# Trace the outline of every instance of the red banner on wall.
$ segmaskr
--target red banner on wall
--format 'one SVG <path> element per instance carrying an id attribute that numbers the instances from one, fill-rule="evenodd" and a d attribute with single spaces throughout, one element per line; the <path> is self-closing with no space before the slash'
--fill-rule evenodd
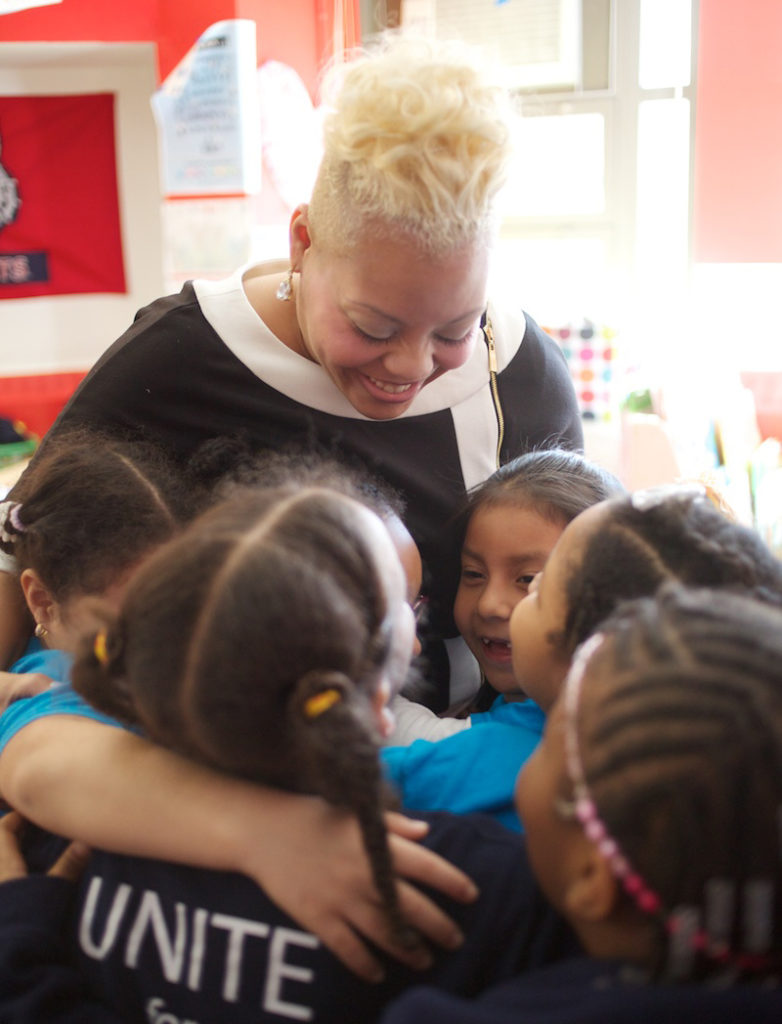
<path id="1" fill-rule="evenodd" d="M 126 289 L 119 215 L 115 151 L 113 94 L 0 97 L 0 298 L 16 298 L 73 293 L 125 293 Z"/>

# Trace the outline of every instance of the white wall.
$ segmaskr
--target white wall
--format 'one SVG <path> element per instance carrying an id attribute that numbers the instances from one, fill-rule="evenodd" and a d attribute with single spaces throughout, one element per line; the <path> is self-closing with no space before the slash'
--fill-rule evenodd
<path id="1" fill-rule="evenodd" d="M 160 191 L 156 131 L 149 100 L 156 86 L 155 51 L 153 44 L 62 44 L 0 43 L 0 95 L 21 95 L 114 92 L 116 96 L 117 168 L 127 295 L 79 295 L 3 300 L 0 304 L 0 375 L 87 369 L 108 345 L 128 326 L 139 308 L 164 292 Z"/>

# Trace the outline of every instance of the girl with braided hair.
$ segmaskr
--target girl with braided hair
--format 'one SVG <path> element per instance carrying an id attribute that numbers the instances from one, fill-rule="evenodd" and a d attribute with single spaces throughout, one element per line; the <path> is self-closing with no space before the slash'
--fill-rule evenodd
<path id="1" fill-rule="evenodd" d="M 334 1022 L 374 1020 L 385 1003 L 419 976 L 410 967 L 427 968 L 423 977 L 450 991 L 470 993 L 523 967 L 569 938 L 558 925 L 540 934 L 528 874 L 515 837 L 490 821 L 447 818 L 431 821 L 425 856 L 445 855 L 481 885 L 504 879 L 493 895 L 470 906 L 436 908 L 442 920 L 469 933 L 463 947 L 451 930 L 450 952 L 430 951 L 417 935 L 427 922 L 421 892 L 412 897 L 393 869 L 378 745 L 390 726 L 385 704 L 406 675 L 416 632 L 404 573 L 387 528 L 378 516 L 351 495 L 319 485 L 300 484 L 236 494 L 207 511 L 142 565 L 131 581 L 118 614 L 106 613 L 104 626 L 87 637 L 73 669 L 73 687 L 100 710 L 144 733 L 162 774 L 155 780 L 139 759 L 116 814 L 138 818 L 138 806 L 155 808 L 157 796 L 132 791 L 152 782 L 164 795 L 170 818 L 188 824 L 178 800 L 171 800 L 171 776 L 191 781 L 181 800 L 194 797 L 193 781 L 224 772 L 235 800 L 225 809 L 215 805 L 213 783 L 203 787 L 230 856 L 238 785 L 255 789 L 258 782 L 337 806 L 357 819 L 378 894 L 374 911 L 385 919 L 388 951 L 407 946 L 406 965 L 384 956 L 382 983 L 368 985 L 345 968 L 250 879 L 223 871 L 195 870 L 167 862 L 94 850 L 80 890 L 75 918 L 62 920 L 70 954 L 58 968 L 47 961 L 52 941 L 40 933 L 41 914 L 52 916 L 39 895 L 57 880 L 13 877 L 0 900 L 0 1019 L 36 1019 L 35 1008 L 59 1006 L 47 1021 L 94 1020 L 95 998 L 132 1020 L 196 1020 L 240 1024 L 285 1018 Z M 314 858 L 321 885 L 329 885 L 326 820 L 321 834 L 308 835 L 315 856 L 303 859 L 293 848 L 285 865 L 290 887 L 305 885 Z M 69 1000 L 51 995 L 62 990 L 66 966 L 80 978 L 73 984 L 89 1002 L 68 1017 Z M 262 846 L 272 842 L 275 819 L 266 816 L 255 831 Z M 153 815 L 145 829 L 169 834 L 170 828 Z M 3 866 L 9 832 L 0 828 L 0 880 Z M 428 936 L 437 932 L 430 913 Z M 519 895 L 508 901 L 506 887 Z"/>
<path id="2" fill-rule="evenodd" d="M 533 871 L 550 904 L 568 919 L 586 954 L 527 974 L 468 1003 L 423 988 L 402 997 L 382 1018 L 383 1024 L 577 1024 L 628 1024 L 632 1021 L 773 1022 L 782 1019 L 782 689 L 782 612 L 745 596 L 667 584 L 657 597 L 626 603 L 581 646 L 549 716 L 542 744 L 518 776 L 517 801 L 526 826 L 527 850 Z"/>
<path id="3" fill-rule="evenodd" d="M 402 929 L 382 815 L 384 802 L 377 753 L 378 738 L 392 727 L 385 705 L 408 671 L 415 629 L 404 577 L 389 536 L 379 519 L 361 504 L 323 488 L 254 492 L 203 515 L 197 526 L 148 561 L 133 580 L 119 618 L 93 637 L 92 650 L 75 663 L 73 687 L 98 709 L 142 730 L 150 739 L 214 768 L 287 790 L 317 794 L 356 813 L 385 910 L 398 930 Z"/>
<path id="4" fill-rule="evenodd" d="M 165 857 L 194 866 L 239 870 L 264 886 L 300 923 L 312 929 L 352 969 L 366 978 L 378 975 L 375 945 L 416 967 L 430 963 L 424 946 L 404 946 L 377 909 L 377 889 L 359 836 L 350 816 L 325 813 L 320 806 L 263 786 L 241 786 L 221 772 L 187 762 L 133 732 L 118 729 L 116 720 L 79 697 L 69 684 L 72 656 L 82 632 L 95 627 L 98 602 L 117 607 L 134 569 L 162 543 L 173 537 L 196 509 L 213 501 L 198 466 L 176 467 L 154 443 L 124 442 L 98 432 L 74 429 L 56 436 L 19 485 L 17 498 L 0 505 L 0 547 L 14 557 L 19 575 L 17 583 L 28 604 L 37 632 L 13 668 L 20 682 L 16 698 L 0 717 L 0 792 L 3 800 L 41 828 L 123 853 Z M 394 814 L 388 819 L 398 873 L 463 900 L 474 899 L 475 888 L 466 875 L 417 843 L 427 829 L 421 824 Z M 432 942 L 449 946 L 460 939 L 460 928 L 422 893 L 401 881 L 400 890 L 415 923 Z M 291 857 L 305 865 L 305 881 L 288 872 Z M 331 882 L 324 888 L 312 877 L 315 867 Z M 45 848 L 33 865 L 44 866 L 50 848 Z M 317 840 L 332 848 L 318 857 Z"/>
<path id="5" fill-rule="evenodd" d="M 782 564 L 754 531 L 732 520 L 716 507 L 702 486 L 694 484 L 671 489 L 658 488 L 600 502 L 583 512 L 566 527 L 542 571 L 534 578 L 527 595 L 515 608 L 510 626 L 514 674 L 520 687 L 546 711 L 557 697 L 574 651 L 623 600 L 652 595 L 662 584 L 674 580 L 686 585 L 749 592 L 764 602 L 782 605 Z"/>
<path id="6" fill-rule="evenodd" d="M 764 600 L 782 603 L 782 567 L 757 534 L 726 517 L 710 500 L 705 489 L 696 484 L 671 491 L 662 489 L 615 497 L 595 503 L 562 525 L 543 569 L 533 579 L 526 594 L 518 593 L 515 607 L 503 596 L 509 623 L 504 623 L 516 685 L 530 700 L 497 708 L 506 720 L 487 723 L 432 743 L 416 742 L 409 748 L 389 748 L 382 753 L 391 778 L 400 788 L 405 808 L 487 812 L 512 829 L 522 828 L 513 799 L 514 778 L 539 741 L 546 714 L 559 692 L 575 649 L 622 600 L 653 594 L 664 581 L 675 580 L 691 585 L 751 590 Z M 557 451 L 533 453 L 519 461 L 520 479 L 513 489 L 513 474 L 500 471 L 478 493 L 478 510 L 491 511 L 524 493 L 524 469 L 527 458 L 535 458 L 530 468 L 544 473 L 536 483 L 550 492 L 552 482 L 567 475 L 592 493 L 609 485 L 581 457 L 566 453 L 564 466 Z M 507 526 L 503 535 L 500 521 L 495 519 L 498 549 L 512 550 L 518 539 Z M 464 565 L 469 574 L 479 568 L 473 539 Z M 501 686 L 509 687 L 507 677 L 493 676 Z M 482 587 L 486 568 L 476 574 Z M 484 507 L 480 494 L 485 490 L 488 501 Z M 476 726 L 484 716 L 472 715 Z M 495 595 L 487 604 L 501 604 Z M 578 490 L 570 500 L 579 501 Z"/>

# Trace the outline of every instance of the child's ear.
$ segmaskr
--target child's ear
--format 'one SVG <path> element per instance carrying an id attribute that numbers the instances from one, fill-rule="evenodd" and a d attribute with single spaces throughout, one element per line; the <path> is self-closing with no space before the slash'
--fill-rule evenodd
<path id="1" fill-rule="evenodd" d="M 43 583 L 35 570 L 27 568 L 20 574 L 20 582 L 25 599 L 30 612 L 36 623 L 49 630 L 54 622 L 57 614 L 57 606 L 49 590 Z"/>
<path id="2" fill-rule="evenodd" d="M 564 899 L 564 904 L 568 918 L 593 923 L 607 919 L 615 908 L 619 895 L 619 884 L 608 863 L 594 844 L 585 839 L 585 844 L 574 866 L 573 876 L 567 884 Z"/>

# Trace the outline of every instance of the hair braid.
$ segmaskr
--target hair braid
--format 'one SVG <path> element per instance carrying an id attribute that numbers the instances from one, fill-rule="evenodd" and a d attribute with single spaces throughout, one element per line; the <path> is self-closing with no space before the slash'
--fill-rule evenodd
<path id="1" fill-rule="evenodd" d="M 713 592 L 688 592 L 673 586 L 664 588 L 657 604 L 650 599 L 619 611 L 603 628 L 612 642 L 603 646 L 590 664 L 590 679 L 582 722 L 585 776 L 601 817 L 636 869 L 660 896 L 667 914 L 681 906 L 696 908 L 703 923 L 713 917 L 715 884 L 736 895 L 726 941 L 730 950 L 729 963 L 740 968 L 777 969 L 782 965 L 782 690 L 778 682 L 782 652 L 782 615 L 747 598 Z M 759 909 L 758 893 L 772 892 L 767 912 Z M 699 969 L 713 969 L 712 950 L 706 950 Z"/>
<path id="2" fill-rule="evenodd" d="M 631 496 L 611 499 L 607 504 L 599 527 L 567 581 L 567 612 L 563 634 L 553 639 L 565 650 L 573 652 L 622 601 L 652 595 L 664 582 L 675 581 L 691 586 L 710 586 L 749 593 L 768 604 L 782 605 L 782 565 L 755 532 L 730 520 L 706 498 L 686 494 L 664 496 L 652 504 L 639 502 Z"/>
<path id="3" fill-rule="evenodd" d="M 394 872 L 382 810 L 391 802 L 392 794 L 385 784 L 378 756 L 378 737 L 370 725 L 371 715 L 365 704 L 366 699 L 350 680 L 339 673 L 310 672 L 301 679 L 292 700 L 291 713 L 294 719 L 293 742 L 297 751 L 297 774 L 300 787 L 356 814 L 376 885 L 395 935 L 410 947 L 421 940 L 404 920 L 399 909 Z M 324 711 L 310 716 L 306 710 L 308 702 L 333 688 L 340 694 L 339 699 Z"/>
<path id="4" fill-rule="evenodd" d="M 143 566 L 131 584 L 122 609 L 125 674 L 93 688 L 98 706 L 121 706 L 127 689 L 128 714 L 155 740 L 217 769 L 288 790 L 313 793 L 356 813 L 382 902 L 393 930 L 410 945 L 417 939 L 401 918 L 383 815 L 384 800 L 373 704 L 382 677 L 398 687 L 406 669 L 395 625 L 404 603 L 402 575 L 398 568 L 399 609 L 391 606 L 391 584 L 376 547 L 393 557 L 391 539 L 375 515 L 349 497 L 321 486 L 251 491 L 210 509 Z M 74 672 L 74 685 L 83 693 L 96 666 L 87 654 Z"/>

